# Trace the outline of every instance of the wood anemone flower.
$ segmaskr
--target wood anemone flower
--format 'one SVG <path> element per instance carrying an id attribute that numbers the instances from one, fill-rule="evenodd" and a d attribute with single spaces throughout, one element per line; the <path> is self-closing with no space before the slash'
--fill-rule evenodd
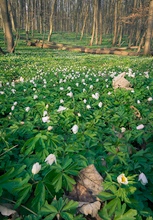
<path id="1" fill-rule="evenodd" d="M 117 178 L 118 183 L 121 184 L 127 185 L 128 184 L 128 180 L 125 176 L 125 174 L 120 174 Z"/>

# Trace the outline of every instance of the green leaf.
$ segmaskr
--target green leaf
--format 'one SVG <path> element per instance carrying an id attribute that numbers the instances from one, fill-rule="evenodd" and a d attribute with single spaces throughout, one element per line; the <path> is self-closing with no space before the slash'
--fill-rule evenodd
<path id="1" fill-rule="evenodd" d="M 99 193 L 98 197 L 103 201 L 105 201 L 115 198 L 116 196 L 110 193 L 103 191 Z"/>
<path id="2" fill-rule="evenodd" d="M 71 200 L 63 207 L 62 211 L 69 211 L 75 209 L 76 210 L 78 206 L 78 202 Z"/>
<path id="3" fill-rule="evenodd" d="M 39 212 L 39 211 L 44 204 L 45 202 L 45 187 L 42 182 L 39 182 L 37 185 L 34 193 L 35 197 L 32 202 L 32 207 L 34 207 L 34 210 L 38 212 Z"/>
<path id="4" fill-rule="evenodd" d="M 73 220 L 74 219 L 72 214 L 67 212 L 61 212 L 61 215 L 62 219 L 67 220 Z"/>
<path id="5" fill-rule="evenodd" d="M 62 188 L 62 173 L 58 173 L 54 178 L 52 181 L 52 185 L 54 185 L 55 189 L 56 193 L 57 192 Z"/>
<path id="6" fill-rule="evenodd" d="M 136 218 L 135 216 L 137 215 L 137 211 L 133 209 L 128 210 L 123 216 L 121 213 L 121 216 L 115 217 L 114 220 L 130 220 L 128 219 L 133 220 L 137 219 Z"/>
<path id="7" fill-rule="evenodd" d="M 99 211 L 99 216 L 104 220 L 110 220 L 113 219 L 109 216 L 108 211 L 106 207 L 107 206 L 107 202 L 106 202 L 102 209 Z"/>
<path id="8" fill-rule="evenodd" d="M 54 213 L 54 217 L 58 212 L 58 211 L 55 206 L 51 205 L 49 205 L 47 201 L 46 201 L 43 207 L 41 207 L 41 209 L 40 213 L 45 216 L 52 213 L 53 215 Z"/>
<path id="9" fill-rule="evenodd" d="M 0 177 L 0 184 L 2 184 L 10 179 L 10 178 L 14 177 L 14 170 L 15 170 L 13 166 L 11 169 L 1 176 Z"/>
<path id="10" fill-rule="evenodd" d="M 22 187 L 16 190 L 17 191 L 19 191 L 18 196 L 19 199 L 17 201 L 15 205 L 15 208 L 19 207 L 23 201 L 26 202 L 23 200 L 27 200 L 30 196 L 30 192 L 32 188 L 32 185 L 28 183 L 26 184 Z"/>

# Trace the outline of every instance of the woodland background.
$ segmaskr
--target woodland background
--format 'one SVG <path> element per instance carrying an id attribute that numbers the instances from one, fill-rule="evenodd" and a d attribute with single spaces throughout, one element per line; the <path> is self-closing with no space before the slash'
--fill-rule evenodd
<path id="1" fill-rule="evenodd" d="M 111 35 L 111 40 L 112 46 L 122 46 L 126 40 L 126 42 L 130 48 L 130 46 L 138 46 L 138 50 L 139 52 L 144 45 L 144 54 L 149 54 L 151 50 L 151 44 L 153 25 L 153 0 L 106 0 L 108 1 L 100 0 L 35 0 L 1 0 L 1 5 L 0 28 L 4 28 L 5 37 L 10 41 L 12 34 L 12 30 L 17 39 L 18 38 L 21 30 L 25 30 L 27 41 L 30 37 L 34 37 L 35 30 L 42 34 L 42 40 L 47 36 L 47 40 L 51 42 L 51 36 L 53 32 L 75 32 L 77 37 L 80 33 L 80 41 L 85 34 L 90 34 L 90 38 L 89 45 L 101 45 L 103 41 L 103 35 Z M 9 51 L 14 51 L 14 39 L 12 39 L 13 42 L 8 50 Z M 11 31 L 7 30 L 11 28 Z"/>

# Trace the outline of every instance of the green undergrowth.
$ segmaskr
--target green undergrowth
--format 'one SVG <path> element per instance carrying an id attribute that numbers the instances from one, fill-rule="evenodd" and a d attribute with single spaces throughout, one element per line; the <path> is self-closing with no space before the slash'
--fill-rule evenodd
<path id="1" fill-rule="evenodd" d="M 55 219 L 76 220 L 86 219 L 87 216 L 78 214 L 78 201 L 68 200 L 67 196 L 75 184 L 79 171 L 93 163 L 104 180 L 102 184 L 103 190 L 98 196 L 102 204 L 98 212 L 102 219 L 111 220 L 134 220 L 153 219 L 153 185 L 152 181 L 153 171 L 153 66 L 153 57 L 126 57 L 110 55 L 97 55 L 65 51 L 27 47 L 25 41 L 23 40 L 18 43 L 15 53 L 0 56 L 0 115 L 1 119 L 0 124 L 1 133 L 0 138 L 0 203 L 3 207 L 7 203 L 11 204 L 12 209 L 17 210 L 18 215 L 17 219 L 31 220 L 36 219 Z M 132 90 L 119 89 L 114 90 L 112 86 L 113 78 L 123 72 L 127 73 L 125 77 L 131 84 Z M 120 174 L 124 174 L 129 182 L 120 182 L 116 179 Z M 51 154 L 56 158 L 51 165 L 46 162 L 46 158 Z M 40 170 L 35 174 L 32 169 L 35 163 L 39 163 Z M 6 219 L 2 214 L 0 219 Z M 145 175 L 146 179 L 139 179 Z"/>

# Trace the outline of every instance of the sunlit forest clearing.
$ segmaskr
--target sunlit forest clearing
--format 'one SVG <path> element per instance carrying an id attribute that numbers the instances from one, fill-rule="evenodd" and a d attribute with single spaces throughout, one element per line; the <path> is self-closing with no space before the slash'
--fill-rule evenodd
<path id="1" fill-rule="evenodd" d="M 81 12 L 89 9 L 88 15 L 94 15 L 96 8 L 92 9 L 92 3 L 99 2 L 102 12 L 105 13 L 105 9 L 112 11 L 111 3 L 116 4 L 117 10 L 122 14 L 119 7 L 130 13 L 127 19 L 131 19 L 130 14 L 132 10 L 136 15 L 134 24 L 144 28 L 150 1 L 128 1 L 132 7 L 127 11 L 124 1 L 111 1 L 106 2 L 95 0 L 89 0 L 90 8 L 86 7 L 85 1 L 76 1 L 81 17 L 71 14 L 71 23 L 69 17 L 70 8 L 75 9 L 76 5 L 67 1 L 53 0 L 50 20 L 55 16 L 51 23 L 47 16 L 49 12 L 49 1 L 33 1 L 33 10 L 37 5 L 42 6 L 43 23 L 42 32 L 39 30 L 41 21 L 38 15 L 39 10 L 33 12 L 37 21 L 34 29 L 31 11 L 30 2 L 25 1 L 26 11 L 16 7 L 22 1 L 16 0 L 12 11 L 17 22 L 17 26 L 22 24 L 23 28 L 13 30 L 13 44 L 9 43 L 5 31 L 0 29 L 0 164 L 0 219 L 5 220 L 64 220 L 153 220 L 153 214 L 153 77 L 152 39 L 146 40 L 140 45 L 143 35 L 129 23 L 124 23 L 122 39 L 120 39 L 121 23 L 117 23 L 122 17 L 117 17 L 116 25 L 120 25 L 116 35 L 116 40 L 113 44 L 115 34 L 114 30 L 115 24 L 106 31 L 107 25 L 115 15 L 115 11 L 110 17 L 103 21 L 102 43 L 96 43 L 96 31 L 91 45 L 91 40 L 93 32 L 92 19 Z M 87 24 L 83 36 L 81 30 L 85 17 Z M 139 6 L 144 4 L 143 19 Z M 63 23 L 58 23 L 61 13 L 63 13 Z M 130 32 L 130 26 L 135 31 L 131 37 Z M 77 23 L 82 21 L 73 32 L 70 28 L 77 27 Z M 49 24 L 53 25 L 52 33 L 50 26 L 46 29 Z M 26 23 L 30 27 L 26 33 Z M 141 37 L 136 39 L 138 32 Z M 149 41 L 149 47 L 144 45 Z M 23 12 L 23 18 L 19 15 Z M 57 29 L 62 27 L 61 32 Z M 98 37 L 102 36 L 99 31 Z M 13 2 L 10 0 L 11 7 Z"/>

